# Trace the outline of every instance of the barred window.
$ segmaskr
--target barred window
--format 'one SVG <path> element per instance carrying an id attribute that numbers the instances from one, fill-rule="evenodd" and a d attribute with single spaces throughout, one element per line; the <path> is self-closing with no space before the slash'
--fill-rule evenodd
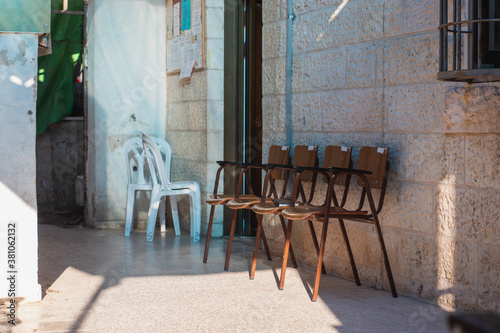
<path id="1" fill-rule="evenodd" d="M 500 81 L 500 1 L 496 0 L 440 0 L 440 70 L 437 76 L 439 80 L 453 81 L 482 82 Z"/>

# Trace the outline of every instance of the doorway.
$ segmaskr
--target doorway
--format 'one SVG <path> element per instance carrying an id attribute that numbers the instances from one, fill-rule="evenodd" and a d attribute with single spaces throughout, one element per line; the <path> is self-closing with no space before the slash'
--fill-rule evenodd
<path id="1" fill-rule="evenodd" d="M 252 163 L 262 163 L 262 4 L 261 0 L 243 0 L 235 1 L 225 0 L 224 29 L 224 151 L 224 160 Z M 255 216 L 247 210 L 239 210 L 235 231 L 235 235 L 246 236 L 255 235 L 257 224 Z M 225 173 L 224 184 L 224 193 L 234 193 L 237 185 L 237 174 Z M 261 187 L 261 171 L 256 171 L 250 175 L 250 182 L 258 195 Z M 224 216 L 224 235 L 229 234 L 231 220 L 233 211 L 225 207 Z M 249 189 L 245 188 L 245 194 Z"/>
<path id="2" fill-rule="evenodd" d="M 85 0 L 51 0 L 51 33 L 40 40 L 38 64 L 37 109 L 37 134 L 36 147 L 37 169 L 37 195 L 39 223 L 58 224 L 66 227 L 83 225 L 84 166 L 85 162 L 84 131 L 84 119 L 83 48 L 85 37 Z"/>

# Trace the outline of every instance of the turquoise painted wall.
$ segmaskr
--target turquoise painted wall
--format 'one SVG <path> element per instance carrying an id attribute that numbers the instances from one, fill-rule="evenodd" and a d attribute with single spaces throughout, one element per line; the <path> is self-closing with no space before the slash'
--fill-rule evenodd
<path id="1" fill-rule="evenodd" d="M 0 3 L 0 32 L 14 32 L 37 33 L 46 33 L 50 32 L 50 22 L 51 0 L 2 0 Z"/>

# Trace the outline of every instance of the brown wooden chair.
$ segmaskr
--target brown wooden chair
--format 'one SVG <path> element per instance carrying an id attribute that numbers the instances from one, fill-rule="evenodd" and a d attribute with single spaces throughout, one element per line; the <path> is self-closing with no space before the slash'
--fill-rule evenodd
<path id="1" fill-rule="evenodd" d="M 238 168 L 239 179 L 246 175 L 245 180 L 248 180 L 248 173 L 255 168 L 267 171 L 267 167 L 265 165 L 255 164 L 249 164 L 236 162 L 218 161 L 219 166 L 216 175 L 213 194 L 209 195 L 206 201 L 211 207 L 203 262 L 206 263 L 207 261 L 215 208 L 218 205 L 227 205 L 231 200 L 235 198 L 235 194 L 218 194 L 218 188 L 221 172 L 227 167 Z M 269 154 L 269 163 L 287 164 L 290 158 L 290 147 L 274 145 L 270 147 Z M 234 232 L 234 222 L 236 218 L 236 210 L 233 216 L 233 220 L 226 257 L 225 270 L 228 270 L 229 260 Z M 260 201 L 260 195 L 253 194 L 253 187 L 251 184 L 247 183 L 250 194 L 239 195 L 239 198 L 252 201 L 253 200 Z M 268 259 L 271 260 L 269 249 L 264 234 L 263 241 Z M 279 180 L 281 176 L 279 172 L 274 172 L 275 178 L 276 176 Z M 236 193 L 240 193 L 238 189 Z"/>
<path id="2" fill-rule="evenodd" d="M 271 162 L 266 165 L 266 171 L 271 170 L 266 175 L 264 182 L 264 188 L 260 198 L 241 197 L 244 172 L 240 173 L 238 182 L 237 193 L 234 199 L 230 200 L 227 204 L 228 207 L 234 210 L 231 228 L 229 244 L 226 260 L 226 265 L 225 270 L 228 270 L 232 241 L 232 237 L 235 226 L 237 211 L 241 209 L 251 209 L 254 205 L 263 202 L 272 202 L 272 200 L 277 200 L 286 196 L 289 175 L 286 168 L 276 168 L 275 166 L 279 165 L 285 167 L 288 163 L 275 163 Z M 294 163 L 305 166 L 313 166 L 317 164 L 317 146 L 297 146 L 294 150 Z M 281 193 L 282 194 L 278 194 L 275 185 L 275 180 L 284 180 Z M 292 249 L 290 249 L 290 254 L 293 265 L 297 267 L 294 254 Z M 281 220 L 284 235 L 286 232 L 286 225 L 284 219 Z M 260 166 L 249 165 L 247 169 L 255 168 Z M 270 259 L 269 254 L 267 259 Z M 263 240 L 266 239 L 264 235 Z"/>
<path id="3" fill-rule="evenodd" d="M 279 215 L 281 220 L 283 221 L 282 211 L 291 205 L 295 206 L 313 208 L 312 203 L 315 192 L 315 178 L 312 184 L 311 191 L 307 200 L 303 188 L 302 182 L 310 180 L 315 177 L 318 172 L 322 174 L 324 182 L 328 184 L 332 175 L 330 171 L 325 168 L 332 167 L 336 167 L 347 168 L 352 167 L 351 154 L 351 147 L 327 146 L 325 150 L 323 166 L 325 167 L 320 169 L 303 165 L 294 166 L 296 174 L 293 185 L 292 196 L 284 200 L 279 200 L 272 202 L 262 202 L 251 209 L 259 215 L 256 243 L 250 276 L 253 278 L 255 271 L 258 252 L 258 247 L 260 232 L 263 231 L 262 225 L 263 215 L 275 214 Z M 343 206 L 346 200 L 348 187 L 350 176 L 345 176 L 336 180 L 337 184 L 346 186 L 341 205 Z M 319 253 L 319 246 L 312 222 L 308 221 L 309 228 L 316 251 Z M 279 289 L 283 289 L 284 275 L 280 280 Z M 288 249 L 292 245 L 288 241 L 285 245 Z M 285 267 L 288 261 L 283 261 Z M 325 274 L 324 264 L 322 270 Z M 326 205 L 323 202 L 322 206 Z"/>
<path id="4" fill-rule="evenodd" d="M 378 216 L 382 209 L 387 183 L 388 161 L 387 162 L 388 148 L 362 147 L 359 156 L 358 170 L 352 169 L 330 168 L 334 175 L 330 181 L 326 200 L 327 204 L 323 207 L 290 207 L 283 210 L 282 215 L 289 220 L 286 237 L 286 243 L 289 244 L 293 222 L 299 220 L 313 220 L 323 223 L 313 292 L 312 301 L 317 300 L 322 265 L 328 226 L 328 221 L 332 218 L 337 218 L 346 242 L 356 283 L 360 284 L 353 256 L 350 249 L 344 224 L 344 220 L 348 220 L 373 224 L 376 229 L 393 298 L 398 296 L 396 290 L 382 233 Z M 335 192 L 335 184 L 339 178 L 350 175 L 357 177 L 357 184 L 361 187 L 360 200 L 357 208 L 352 210 L 346 209 L 340 205 Z M 373 189 L 380 190 L 380 196 L 376 206 L 372 193 Z M 287 265 L 283 265 L 281 283 L 283 283 Z M 283 257 L 284 262 L 288 256 L 288 249 L 286 245 Z M 369 209 L 364 210 L 366 203 Z"/>

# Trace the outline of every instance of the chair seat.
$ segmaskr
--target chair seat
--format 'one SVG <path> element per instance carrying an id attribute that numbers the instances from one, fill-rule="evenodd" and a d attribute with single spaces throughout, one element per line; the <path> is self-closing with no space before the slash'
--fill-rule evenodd
<path id="1" fill-rule="evenodd" d="M 278 206 L 272 202 L 268 203 L 260 203 L 253 206 L 252 209 L 256 214 L 265 215 L 273 214 L 286 208 L 288 207 L 282 206 Z"/>
<path id="2" fill-rule="evenodd" d="M 301 206 L 297 207 L 287 207 L 283 210 L 282 215 L 286 218 L 292 220 L 308 220 L 312 218 L 314 219 L 323 217 L 325 210 L 324 206 L 319 207 L 315 206 Z M 368 212 L 366 211 L 352 211 L 339 207 L 330 207 L 330 217 L 335 218 L 348 218 L 363 217 L 367 216 Z"/>
<path id="3" fill-rule="evenodd" d="M 217 205 L 222 204 L 229 201 L 234 198 L 234 195 L 218 194 L 217 195 L 215 198 L 213 194 L 211 194 L 207 197 L 206 202 L 207 204 L 212 205 Z"/>
<path id="4" fill-rule="evenodd" d="M 261 203 L 261 198 L 257 196 L 253 195 L 243 195 L 245 196 L 241 196 L 237 199 L 233 199 L 231 200 L 227 203 L 227 207 L 238 210 L 239 209 L 243 209 L 251 207 L 257 204 Z M 266 198 L 266 201 L 273 203 L 271 198 Z"/>

